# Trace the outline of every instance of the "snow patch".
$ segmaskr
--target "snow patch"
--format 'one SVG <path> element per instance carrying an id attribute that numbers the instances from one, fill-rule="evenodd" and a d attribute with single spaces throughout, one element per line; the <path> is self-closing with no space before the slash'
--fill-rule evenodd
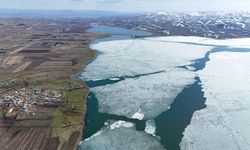
<path id="1" fill-rule="evenodd" d="M 163 11 L 159 11 L 154 14 L 158 15 L 168 15 L 168 13 Z"/>

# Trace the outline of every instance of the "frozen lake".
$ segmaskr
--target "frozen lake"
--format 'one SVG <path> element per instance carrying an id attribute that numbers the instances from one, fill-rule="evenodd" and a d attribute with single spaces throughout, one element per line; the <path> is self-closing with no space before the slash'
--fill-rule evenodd
<path id="1" fill-rule="evenodd" d="M 96 41 L 91 46 L 92 49 L 98 50 L 99 54 L 95 60 L 85 68 L 80 77 L 87 81 L 87 85 L 91 88 L 91 92 L 88 97 L 88 108 L 84 133 L 84 140 L 80 146 L 83 149 L 120 149 L 124 150 L 131 149 L 129 141 L 126 137 L 131 137 L 130 140 L 140 138 L 140 142 L 134 142 L 132 147 L 147 149 L 189 149 L 188 145 L 185 141 L 193 140 L 184 131 L 187 126 L 192 129 L 192 117 L 194 112 L 200 110 L 206 110 L 205 99 L 201 86 L 202 85 L 199 72 L 206 68 L 206 64 L 209 60 L 209 56 L 223 51 L 232 52 L 245 52 L 249 51 L 246 41 L 250 39 L 218 40 L 196 37 L 162 37 L 131 39 L 131 35 L 144 36 L 150 35 L 149 33 L 126 29 L 103 26 L 95 26 L 89 31 L 99 33 L 107 33 L 113 36 Z M 115 130 L 111 127 L 114 123 L 116 125 Z M 106 147 L 108 142 L 111 147 Z M 178 146 L 181 142 L 181 147 Z"/>

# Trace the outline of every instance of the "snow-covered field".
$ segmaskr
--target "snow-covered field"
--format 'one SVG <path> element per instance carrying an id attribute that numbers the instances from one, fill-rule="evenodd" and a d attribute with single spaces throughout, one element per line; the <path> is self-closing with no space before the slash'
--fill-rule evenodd
<path id="1" fill-rule="evenodd" d="M 140 74 L 146 74 L 161 71 L 165 71 L 160 73 L 142 76 L 137 78 L 130 78 L 117 83 L 100 87 L 96 87 L 92 89 L 94 91 L 99 102 L 99 111 L 106 113 L 126 116 L 130 118 L 145 119 L 151 119 L 157 116 L 162 112 L 166 111 L 177 95 L 188 85 L 194 83 L 195 73 L 192 71 L 182 68 L 178 68 L 178 67 L 192 64 L 195 59 L 203 58 L 206 53 L 214 47 L 208 46 L 194 45 L 188 44 L 168 42 L 157 40 L 162 38 L 154 38 L 154 40 L 150 40 L 146 39 L 136 39 L 102 42 L 92 45 L 92 49 L 95 49 L 101 52 L 102 54 L 98 56 L 96 60 L 86 67 L 85 71 L 82 75 L 86 80 L 105 79 L 126 76 L 134 76 Z M 185 40 L 189 40 L 188 36 Z"/>
<path id="2" fill-rule="evenodd" d="M 221 52 L 217 53 L 211 54 L 210 61 L 206 64 L 206 68 L 198 73 L 200 77 L 205 94 L 207 108 L 204 109 L 195 113 L 190 124 L 186 129 L 184 133 L 184 137 L 180 145 L 182 150 L 223 150 L 221 149 L 230 150 L 248 150 L 250 146 L 250 133 L 249 129 L 250 125 L 250 118 L 249 120 L 250 109 L 250 53 L 240 53 Z"/>

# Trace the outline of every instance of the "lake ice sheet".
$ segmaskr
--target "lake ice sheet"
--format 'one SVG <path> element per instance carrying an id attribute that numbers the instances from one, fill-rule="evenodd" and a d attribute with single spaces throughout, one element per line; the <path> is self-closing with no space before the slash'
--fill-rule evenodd
<path id="1" fill-rule="evenodd" d="M 195 72 L 182 68 L 178 68 L 178 67 L 192 64 L 195 59 L 203 58 L 206 53 L 214 47 L 170 42 L 166 42 L 160 38 L 157 40 L 159 38 L 145 38 L 143 39 L 134 39 L 110 41 L 97 43 L 92 45 L 91 48 L 99 51 L 102 53 L 92 63 L 88 65 L 82 75 L 85 80 L 106 79 L 117 77 L 130 76 L 134 76 L 140 74 L 144 74 L 156 72 L 164 70 L 162 73 L 147 75 L 136 78 L 129 78 L 114 84 L 106 85 L 105 86 L 92 88 L 98 100 L 100 112 L 124 116 L 131 118 L 144 119 L 151 119 L 166 111 L 177 95 L 188 85 L 194 83 Z M 189 40 L 188 36 L 185 40 Z M 136 114 L 141 114 L 140 116 Z"/>
<path id="2" fill-rule="evenodd" d="M 84 72 L 82 73 L 82 77 L 87 80 L 100 79 L 105 79 L 113 77 L 132 76 L 134 75 L 155 72 L 163 70 L 169 70 L 170 68 L 174 68 L 178 66 L 191 64 L 193 60 L 203 57 L 207 51 L 211 50 L 211 47 L 207 46 L 194 45 L 186 44 L 165 42 L 161 41 L 157 41 L 158 38 L 154 38 L 154 40 L 149 40 L 147 38 L 143 39 L 138 39 L 122 40 L 102 42 L 94 44 L 90 47 L 99 51 L 103 54 L 98 55 L 96 59 L 90 64 L 86 67 Z"/>
<path id="3" fill-rule="evenodd" d="M 197 73 L 200 77 L 205 94 L 207 108 L 197 112 L 195 112 L 190 125 L 185 129 L 184 136 L 180 145 L 182 150 L 223 150 L 221 149 L 230 150 L 248 150 L 250 146 L 250 131 L 249 133 L 250 121 L 249 117 L 250 111 L 250 53 L 242 53 L 219 52 L 210 55 L 210 61 L 206 65 L 205 69 Z"/>
<path id="4" fill-rule="evenodd" d="M 165 70 L 165 72 L 143 76 L 136 78 L 130 78 L 114 84 L 101 87 L 97 87 L 93 89 L 99 100 L 99 108 L 101 111 L 141 119 L 146 119 L 153 118 L 161 112 L 166 110 L 167 107 L 185 86 L 193 83 L 195 74 L 192 67 L 186 67 L 189 69 L 177 68 L 180 66 L 191 64 L 193 60 L 203 57 L 206 52 L 217 46 L 224 46 L 246 48 L 250 48 L 250 39 L 240 39 L 218 40 L 196 37 L 180 37 L 163 37 L 115 41 L 103 42 L 92 45 L 92 48 L 98 50 L 103 53 L 85 69 L 82 75 L 84 79 L 90 80 L 101 79 L 107 79 L 125 76 L 131 76 Z M 248 118 L 250 105 L 249 99 L 250 95 L 250 77 L 249 69 L 247 66 L 249 63 L 250 53 L 238 53 L 220 52 L 211 54 L 211 61 L 207 63 L 206 68 L 198 73 L 202 81 L 205 93 L 207 108 L 195 113 L 191 123 L 184 132 L 184 137 L 180 145 L 182 150 L 218 150 L 225 149 L 229 150 L 240 149 L 248 149 L 250 146 L 248 139 L 250 139 L 250 133 L 247 129 L 250 127 L 250 122 Z M 80 148 L 91 149 L 156 149 L 162 149 L 158 142 L 154 137 L 150 136 L 154 130 L 153 125 L 148 122 L 145 130 L 148 134 L 142 131 L 136 131 L 129 123 L 120 122 L 113 124 L 113 128 L 105 127 L 90 138 L 84 141 Z M 167 106 L 161 107 L 163 103 Z M 168 92 L 172 94 L 164 94 Z"/>

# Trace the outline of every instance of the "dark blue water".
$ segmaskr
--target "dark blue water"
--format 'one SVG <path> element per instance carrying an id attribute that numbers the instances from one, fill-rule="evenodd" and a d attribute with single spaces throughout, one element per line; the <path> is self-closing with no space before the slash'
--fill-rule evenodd
<path id="1" fill-rule="evenodd" d="M 206 100 L 203 96 L 204 94 L 201 89 L 202 89 L 199 83 L 200 83 L 200 79 L 197 77 L 195 83 L 186 87 L 175 99 L 171 106 L 171 107 L 168 111 L 164 112 L 160 115 L 154 119 L 157 127 L 156 134 L 157 135 L 161 137 L 161 141 L 160 142 L 169 150 L 178 150 L 180 149 L 179 144 L 180 143 L 183 136 L 183 133 L 186 127 L 189 125 L 192 118 L 194 112 L 198 110 L 206 108 L 205 101 Z"/>
<path id="2" fill-rule="evenodd" d="M 189 125 L 192 118 L 194 112 L 206 108 L 204 94 L 200 85 L 201 81 L 197 76 L 195 79 L 195 83 L 188 86 L 177 96 L 168 111 L 164 112 L 154 119 L 157 127 L 156 135 L 160 137 L 160 142 L 169 150 L 180 150 L 179 144 L 181 141 L 185 128 Z M 93 93 L 91 91 L 87 99 L 87 107 L 88 105 L 87 113 L 85 118 L 84 139 L 89 137 L 104 127 L 104 123 L 109 120 L 122 120 L 132 122 L 136 124 L 136 129 L 142 131 L 144 130 L 145 126 L 145 121 L 142 121 L 134 119 L 130 119 L 123 116 L 112 115 L 104 113 L 99 113 L 98 108 L 98 101 Z M 134 30 L 129 30 L 120 28 L 104 26 L 95 26 L 88 31 L 100 34 L 109 34 L 113 36 L 95 41 L 95 43 L 105 41 L 127 39 L 131 38 L 131 35 L 144 36 L 150 35 L 150 33 L 143 32 Z M 204 69 L 206 64 L 209 60 L 209 55 L 212 53 L 224 51 L 237 52 L 249 52 L 250 49 L 243 49 L 231 48 L 223 46 L 218 46 L 211 51 L 207 52 L 204 58 L 194 60 L 194 64 L 190 65 L 196 69 L 193 71 L 196 71 Z M 110 84 L 114 84 L 121 81 L 125 80 L 128 78 L 139 78 L 143 76 L 165 72 L 163 71 L 154 72 L 146 74 L 140 74 L 133 76 L 113 77 L 117 80 L 113 80 L 112 78 L 94 81 L 91 80 L 86 82 L 89 87 L 91 88 L 99 86 L 104 86 Z M 197 44 L 195 43 L 184 43 L 187 44 Z M 184 65 L 179 67 L 185 67 Z"/>
<path id="3" fill-rule="evenodd" d="M 107 41 L 117 40 L 121 40 L 130 39 L 132 35 L 133 36 L 149 36 L 152 34 L 147 32 L 142 31 L 126 29 L 118 27 L 113 27 L 101 25 L 96 25 L 87 31 L 90 32 L 98 34 L 107 34 L 111 35 L 111 36 L 101 39 L 99 39 L 93 42 L 95 43 Z"/>
<path id="4" fill-rule="evenodd" d="M 87 86 L 91 88 L 101 86 L 105 86 L 105 85 L 117 83 L 124 80 L 131 78 L 138 78 L 144 76 L 156 74 L 161 73 L 166 71 L 163 70 L 161 71 L 160 71 L 144 74 L 140 74 L 132 76 L 126 76 L 118 77 L 110 78 L 106 79 L 98 80 L 93 81 L 93 80 L 86 81 L 86 84 L 89 85 Z"/>

